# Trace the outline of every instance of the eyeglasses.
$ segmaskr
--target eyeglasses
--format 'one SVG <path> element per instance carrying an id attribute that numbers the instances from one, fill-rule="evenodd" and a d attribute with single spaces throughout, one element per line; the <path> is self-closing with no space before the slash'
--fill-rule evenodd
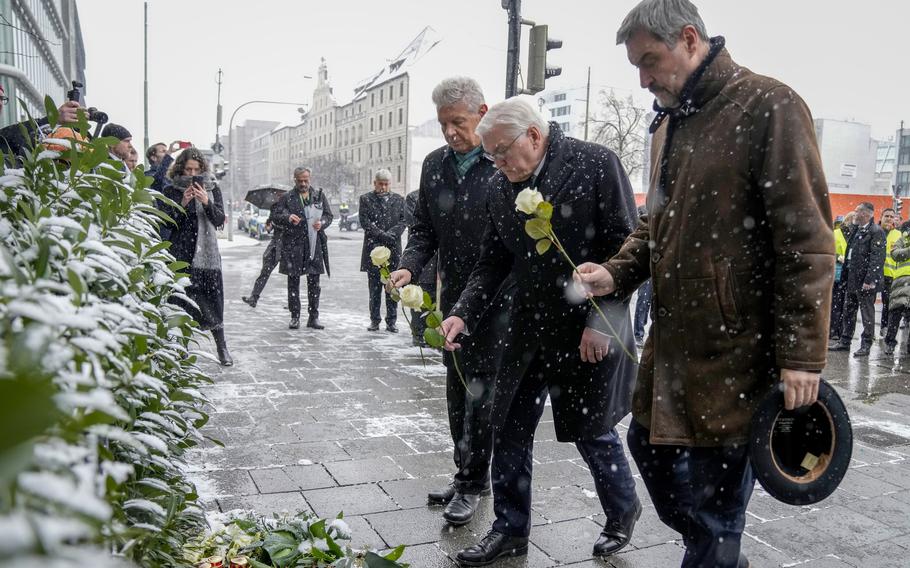
<path id="1" fill-rule="evenodd" d="M 494 162 L 504 160 L 511 148 L 518 139 L 523 135 L 527 134 L 527 131 L 523 131 L 518 135 L 503 149 L 492 153 L 486 152 L 484 154 L 486 158 Z"/>

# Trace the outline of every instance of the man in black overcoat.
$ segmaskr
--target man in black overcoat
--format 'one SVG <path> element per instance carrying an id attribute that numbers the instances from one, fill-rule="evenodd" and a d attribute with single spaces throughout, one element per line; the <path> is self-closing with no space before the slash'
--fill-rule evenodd
<path id="1" fill-rule="evenodd" d="M 307 275 L 308 316 L 307 327 L 319 330 L 325 327 L 319 322 L 320 276 L 324 273 L 330 276 L 326 229 L 334 218 L 327 198 L 322 189 L 310 186 L 311 169 L 298 166 L 294 172 L 295 187 L 280 199 L 273 221 L 282 231 L 279 272 L 288 276 L 288 306 L 291 313 L 290 329 L 298 329 L 301 305 L 299 292 L 301 275 Z"/>
<path id="2" fill-rule="evenodd" d="M 367 273 L 369 294 L 370 324 L 367 331 L 378 331 L 381 320 L 381 303 L 383 291 L 379 267 L 375 266 L 371 260 L 371 253 L 375 247 L 384 246 L 390 250 L 389 266 L 393 268 L 397 266 L 401 252 L 401 236 L 405 227 L 405 199 L 400 195 L 390 192 L 391 172 L 386 169 L 379 169 L 374 176 L 374 191 L 360 195 L 358 216 L 364 231 L 364 237 L 360 270 Z M 397 334 L 397 303 L 386 291 L 386 330 Z"/>
<path id="3" fill-rule="evenodd" d="M 463 565 L 478 566 L 491 563 L 499 557 L 525 555 L 531 524 L 531 484 L 533 436 L 549 394 L 558 441 L 574 442 L 590 470 L 606 519 L 604 530 L 594 546 L 594 556 L 611 555 L 627 545 L 641 509 L 632 475 L 615 426 L 629 412 L 636 365 L 635 350 L 627 303 L 612 298 L 596 300 L 612 324 L 612 330 L 572 285 L 572 267 L 554 247 L 540 255 L 523 227 L 532 216 L 516 210 L 516 198 L 523 189 L 535 189 L 553 206 L 552 223 L 554 232 L 575 264 L 605 258 L 617 252 L 634 225 L 636 209 L 629 181 L 617 156 L 602 146 L 566 137 L 556 123 L 547 123 L 531 103 L 516 97 L 494 105 L 477 127 L 485 149 L 499 169 L 487 205 L 488 226 L 479 259 L 465 289 L 442 326 L 450 349 L 478 333 L 478 324 L 497 289 L 508 276 L 514 281 L 509 323 L 497 383 L 492 420 L 496 428 L 492 470 L 495 518 L 491 531 L 477 544 L 459 552 L 456 559 Z"/>
<path id="4" fill-rule="evenodd" d="M 487 109 L 481 88 L 475 80 L 465 77 L 455 77 L 445 80 L 435 88 L 432 97 L 437 109 L 437 117 L 448 144 L 428 154 L 423 163 L 413 224 L 409 228 L 408 242 L 397 271 L 389 276 L 393 285 L 399 287 L 422 279 L 431 258 L 438 253 L 438 272 L 441 285 L 440 308 L 445 314 L 450 310 L 466 285 L 471 271 L 480 254 L 480 245 L 486 222 L 485 205 L 491 190 L 490 180 L 496 171 L 492 162 L 484 156 L 480 140 L 474 129 Z M 465 383 L 458 376 L 452 354 L 446 353 L 443 360 L 447 368 L 447 398 L 449 422 L 454 448 L 454 461 L 457 468 L 452 485 L 428 494 L 429 504 L 447 504 L 442 516 L 449 522 L 460 526 L 473 518 L 481 495 L 489 493 L 489 470 L 493 439 L 489 419 L 492 403 L 496 369 L 501 344 L 496 329 L 502 327 L 497 319 L 503 310 L 493 308 L 476 320 L 477 333 L 467 340 L 457 355 Z"/>
<path id="5" fill-rule="evenodd" d="M 857 309 L 859 309 L 863 325 L 860 348 L 854 354 L 855 358 L 869 356 L 874 337 L 875 294 L 883 282 L 883 270 L 886 253 L 886 235 L 883 229 L 874 222 L 874 205 L 868 202 L 864 202 L 856 207 L 855 213 L 856 225 L 848 238 L 846 255 L 841 278 L 846 281 L 846 292 L 842 315 L 842 333 L 839 341 L 828 348 L 832 351 L 849 351 L 856 327 Z"/>

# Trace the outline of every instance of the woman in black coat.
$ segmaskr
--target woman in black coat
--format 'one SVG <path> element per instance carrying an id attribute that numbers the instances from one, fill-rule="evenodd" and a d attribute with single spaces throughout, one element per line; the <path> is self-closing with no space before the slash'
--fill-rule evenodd
<path id="1" fill-rule="evenodd" d="M 224 299 L 220 252 L 217 243 L 216 228 L 224 226 L 225 216 L 221 192 L 205 158 L 199 150 L 191 147 L 180 154 L 169 171 L 169 181 L 163 192 L 165 196 L 177 203 L 181 207 L 163 206 L 164 211 L 174 220 L 176 225 L 170 233 L 171 252 L 177 260 L 187 262 L 191 285 L 186 290 L 187 296 L 194 302 L 195 306 L 180 297 L 173 297 L 172 301 L 183 308 L 198 322 L 201 330 L 211 330 L 216 344 L 219 361 L 226 367 L 234 364 L 226 345 L 223 327 L 223 313 Z"/>

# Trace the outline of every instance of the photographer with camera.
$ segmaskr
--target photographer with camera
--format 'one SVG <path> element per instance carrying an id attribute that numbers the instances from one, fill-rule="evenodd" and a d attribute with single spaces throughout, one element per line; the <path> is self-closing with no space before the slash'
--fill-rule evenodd
<path id="1" fill-rule="evenodd" d="M 36 127 L 40 128 L 49 124 L 47 117 L 43 117 L 32 121 L 25 121 L 13 124 L 0 129 L 0 150 L 4 155 L 4 161 L 10 166 L 14 167 L 19 165 L 19 161 L 25 149 L 34 147 L 38 133 Z M 78 119 L 78 110 L 82 107 L 77 100 L 68 100 L 59 107 L 58 124 L 69 124 L 76 123 Z M 2 84 L 0 84 L 0 112 L 4 105 L 9 99 Z"/>
<path id="2" fill-rule="evenodd" d="M 224 299 L 221 260 L 215 229 L 224 225 L 225 217 L 221 192 L 203 154 L 197 148 L 189 148 L 178 156 L 169 172 L 169 184 L 164 190 L 164 195 L 181 206 L 162 205 L 162 210 L 175 221 L 170 234 L 170 250 L 176 259 L 189 263 L 190 284 L 185 291 L 195 306 L 175 296 L 170 301 L 185 309 L 189 315 L 199 323 L 200 329 L 211 331 L 216 344 L 219 362 L 224 366 L 234 365 L 226 344 L 223 326 Z"/>

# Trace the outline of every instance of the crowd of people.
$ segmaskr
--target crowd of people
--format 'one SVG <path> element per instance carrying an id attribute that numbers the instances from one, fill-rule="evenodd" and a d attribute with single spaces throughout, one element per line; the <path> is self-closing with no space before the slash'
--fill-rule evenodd
<path id="1" fill-rule="evenodd" d="M 788 86 L 736 64 L 720 36 L 711 36 L 690 0 L 642 0 L 625 18 L 615 36 L 654 102 L 651 182 L 646 204 L 639 210 L 620 159 L 605 147 L 572 138 L 519 96 L 489 106 L 477 81 L 460 75 L 440 82 L 431 95 L 446 144 L 424 158 L 418 191 L 405 198 L 389 192 L 391 173 L 376 171 L 372 190 L 361 196 L 358 214 L 364 230 L 361 270 L 367 273 L 370 331 L 398 332 L 394 291 L 415 282 L 439 299 L 445 343 L 446 394 L 455 468 L 450 483 L 427 494 L 428 503 L 444 505 L 442 516 L 454 526 L 472 522 L 482 497 L 492 493 L 495 519 L 483 538 L 455 554 L 462 566 L 482 566 L 527 553 L 530 530 L 534 434 L 549 398 L 558 440 L 573 443 L 589 469 L 606 520 L 591 553 L 605 558 L 629 545 L 642 508 L 617 425 L 631 412 L 632 418 L 625 441 L 661 520 L 681 535 L 686 548 L 683 567 L 749 567 L 740 545 L 754 480 L 747 453 L 750 421 L 762 399 L 782 389 L 787 410 L 814 403 L 827 353 L 826 334 L 838 340 L 830 349 L 849 349 L 859 308 L 864 326 L 859 356 L 868 355 L 873 336 L 875 292 L 883 291 L 885 344 L 893 352 L 897 328 L 910 310 L 910 245 L 891 210 L 875 225 L 873 205 L 864 202 L 832 232 L 830 204 L 811 115 L 804 101 Z M 146 155 L 154 187 L 169 199 L 160 206 L 176 222 L 161 229 L 176 258 L 188 262 L 191 282 L 183 306 L 214 337 L 222 365 L 233 364 L 224 339 L 221 259 L 214 231 L 225 223 L 221 192 L 201 151 L 156 143 Z M 242 300 L 254 308 L 275 266 L 286 276 L 290 329 L 300 327 L 300 280 L 306 275 L 309 329 L 319 330 L 320 276 L 330 272 L 326 231 L 334 217 L 325 192 L 312 185 L 310 168 L 296 168 L 293 187 L 272 206 L 268 224 L 276 229 L 252 292 Z M 515 206 L 519 194 L 539 194 L 552 234 L 549 247 L 538 247 L 525 229 L 536 215 Z M 105 134 L 117 139 L 111 159 L 134 160 L 127 129 L 109 124 Z M 391 250 L 387 280 L 371 260 L 370 253 L 378 246 Z M 629 300 L 637 289 L 641 308 L 631 322 Z M 644 350 L 634 358 L 636 340 Z M 648 312 L 653 320 L 645 338 Z"/>
<path id="2" fill-rule="evenodd" d="M 897 346 L 897 333 L 910 317 L 910 226 L 910 222 L 904 222 L 893 208 L 884 208 L 876 224 L 874 204 L 864 201 L 846 215 L 837 217 L 835 221 L 836 265 L 832 301 L 829 351 L 850 351 L 855 330 L 858 310 L 863 327 L 859 348 L 852 355 L 857 358 L 868 357 L 876 337 L 875 304 L 879 293 L 881 298 L 880 339 L 884 340 L 883 352 L 887 355 L 893 355 Z M 909 342 L 905 354 L 910 354 Z"/>

